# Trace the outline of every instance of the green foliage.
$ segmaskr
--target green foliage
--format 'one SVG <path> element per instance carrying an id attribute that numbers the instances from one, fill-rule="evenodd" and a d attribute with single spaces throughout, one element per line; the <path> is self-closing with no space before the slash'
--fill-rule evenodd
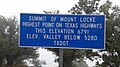
<path id="1" fill-rule="evenodd" d="M 120 35 L 120 8 L 119 7 L 115 5 L 116 6 L 111 7 L 112 13 L 110 13 L 110 10 L 106 11 L 110 14 L 108 16 L 108 13 L 106 17 L 107 19 L 106 24 L 107 22 L 106 29 L 106 50 L 104 51 L 107 51 L 108 55 L 106 54 L 103 54 L 103 56 L 104 63 L 101 65 L 105 65 L 103 64 L 108 63 L 107 65 L 114 67 L 119 67 L 120 63 L 120 42 L 119 44 L 120 40 L 120 37 L 119 39 Z M 104 58 L 105 55 L 107 56 L 105 57 Z"/>
<path id="2" fill-rule="evenodd" d="M 14 63 L 13 67 L 29 67 L 27 65 L 15 64 Z M 8 67 L 8 65 L 3 65 L 3 67 Z"/>
<path id="3" fill-rule="evenodd" d="M 101 57 L 104 62 L 100 65 L 103 67 L 108 67 L 106 66 L 115 67 L 119 67 L 120 63 L 120 37 L 119 39 L 120 35 L 120 7 L 116 5 L 114 6 L 112 6 L 112 2 L 111 2 L 108 0 L 102 5 L 101 4 L 100 6 L 98 1 L 100 0 L 79 0 L 78 5 L 75 5 L 69 12 L 73 14 L 95 14 L 96 11 L 96 14 L 102 14 L 106 15 L 106 46 L 105 44 L 106 48 L 107 49 L 99 51 L 95 52 L 94 53 L 91 49 L 90 51 L 88 50 L 84 50 L 86 51 L 85 54 L 86 52 L 86 57 L 92 60 L 94 60 L 91 58 L 95 58 L 97 55 L 100 59 Z M 102 53 L 102 56 L 99 54 Z M 97 6 L 99 5 L 99 7 Z"/>
<path id="4" fill-rule="evenodd" d="M 83 13 L 87 14 L 91 14 L 95 12 L 96 12 L 96 11 L 98 8 L 99 3 L 97 3 L 101 0 L 79 0 L 78 4 L 75 4 L 75 6 L 71 8 L 68 12 L 72 13 L 73 14 L 83 14 Z"/>
<path id="5" fill-rule="evenodd" d="M 18 46 L 18 40 L 19 42 L 18 38 L 19 32 L 19 27 L 18 22 L 16 18 L 17 17 L 6 18 L 8 19 L 4 18 L 6 17 L 0 16 L 0 65 L 1 65 L 0 67 L 2 67 L 3 61 L 4 60 L 8 61 L 7 62 L 7 66 L 8 65 L 11 67 L 15 64 L 25 63 L 23 61 L 23 60 L 36 57 L 39 55 L 36 53 L 36 48 L 22 48 Z"/>
<path id="6" fill-rule="evenodd" d="M 42 67 L 42 65 L 46 65 L 46 62 L 38 59 L 37 58 L 33 58 L 30 62 L 36 67 Z"/>
<path id="7" fill-rule="evenodd" d="M 73 67 L 88 67 L 88 66 L 85 61 L 81 60 L 80 62 L 75 62 L 77 61 L 73 62 Z"/>

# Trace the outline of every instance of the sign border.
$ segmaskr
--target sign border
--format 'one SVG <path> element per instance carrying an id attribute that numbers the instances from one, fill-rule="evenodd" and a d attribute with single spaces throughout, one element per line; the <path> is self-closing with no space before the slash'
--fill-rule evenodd
<path id="1" fill-rule="evenodd" d="M 20 43 L 20 25 L 19 27 L 19 31 L 18 44 L 19 47 L 31 47 L 29 48 L 35 47 L 48 48 L 56 48 L 69 49 L 94 49 L 101 50 L 105 50 L 106 46 L 105 48 L 106 38 L 106 15 L 93 14 L 93 16 L 104 16 L 104 48 L 103 49 L 101 48 L 84 48 L 70 47 L 57 47 L 43 46 L 21 46 Z M 92 17 L 92 14 L 40 14 L 43 15 L 77 15 L 75 16 L 79 15 L 84 16 L 90 15 L 89 16 L 91 15 Z M 37 13 L 20 13 L 20 18 L 19 22 L 20 20 L 19 25 L 21 24 L 21 14 L 39 14 Z"/>

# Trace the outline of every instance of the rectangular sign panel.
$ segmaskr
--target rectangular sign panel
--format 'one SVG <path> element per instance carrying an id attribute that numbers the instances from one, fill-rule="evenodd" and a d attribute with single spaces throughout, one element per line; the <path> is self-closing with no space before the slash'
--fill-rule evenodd
<path id="1" fill-rule="evenodd" d="M 20 16 L 20 46 L 24 47 L 31 46 L 47 47 L 58 48 L 75 48 L 96 49 L 104 49 L 105 47 L 105 16 L 103 15 L 65 15 L 47 14 L 33 14 L 21 13 Z"/>

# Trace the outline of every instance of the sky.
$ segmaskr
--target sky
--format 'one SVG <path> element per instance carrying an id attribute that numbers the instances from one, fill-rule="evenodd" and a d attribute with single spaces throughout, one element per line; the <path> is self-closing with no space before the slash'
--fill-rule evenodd
<path id="1" fill-rule="evenodd" d="M 8 17 L 12 17 L 13 15 L 17 17 L 19 21 L 20 17 L 20 13 L 42 13 L 43 15 L 44 11 L 43 13 L 44 9 L 46 11 L 51 11 L 58 10 L 61 12 L 59 13 L 66 14 L 68 13 L 68 9 L 69 11 L 76 3 L 77 5 L 78 0 L 0 0 L 0 15 L 2 15 L 8 18 Z M 54 60 L 56 56 L 52 54 L 54 53 L 43 49 L 39 49 L 40 56 L 39 58 L 46 61 L 47 65 L 44 65 L 44 67 L 55 67 L 59 64 L 55 63 L 54 64 Z M 113 2 L 113 5 L 119 5 L 120 1 L 120 0 L 109 0 Z M 89 66 L 90 67 L 91 67 L 95 64 L 94 63 L 88 60 L 87 61 L 87 62 Z M 105 0 L 102 0 L 102 2 L 105 2 Z"/>
<path id="2" fill-rule="evenodd" d="M 19 15 L 19 13 L 43 13 L 44 10 L 47 11 L 60 10 L 60 12 L 66 14 L 70 8 L 74 6 L 74 4 L 76 4 L 78 0 L 68 0 L 70 1 L 66 0 L 0 0 L 0 15 L 3 15 L 9 17 L 9 16 L 13 16 L 14 15 L 18 17 Z"/>

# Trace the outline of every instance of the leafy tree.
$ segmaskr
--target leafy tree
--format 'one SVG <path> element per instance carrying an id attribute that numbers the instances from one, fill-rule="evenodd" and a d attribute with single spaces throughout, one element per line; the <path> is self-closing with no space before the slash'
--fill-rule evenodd
<path id="1" fill-rule="evenodd" d="M 101 0 L 79 0 L 78 4 L 77 4 L 73 7 L 72 8 L 69 12 L 73 14 L 102 14 L 106 15 L 106 46 L 105 44 L 106 48 L 107 49 L 99 51 L 95 52 L 94 52 L 91 50 L 85 50 L 86 56 L 88 58 L 92 60 L 94 60 L 91 58 L 95 58 L 95 56 L 101 57 L 103 61 L 105 61 L 100 65 L 103 67 L 108 67 L 106 66 L 115 67 L 119 67 L 120 63 L 120 42 L 119 44 L 120 40 L 119 38 L 120 36 L 120 7 L 116 5 L 114 6 L 112 6 L 112 2 L 111 2 L 108 0 L 103 5 L 97 6 L 99 5 L 99 1 Z M 101 51 L 102 55 L 102 57 L 100 54 Z"/>
<path id="2" fill-rule="evenodd" d="M 32 59 L 31 63 L 36 67 L 42 67 L 42 65 L 46 65 L 46 62 L 38 59 L 37 58 L 33 58 L 35 59 Z"/>
<path id="3" fill-rule="evenodd" d="M 97 12 L 99 3 L 100 0 L 79 0 L 78 4 L 75 4 L 75 6 L 71 8 L 68 12 L 74 14 L 92 14 Z"/>
<path id="4" fill-rule="evenodd" d="M 102 60 L 106 61 L 103 63 L 108 63 L 109 66 L 118 67 L 120 64 L 120 46 L 119 44 L 120 40 L 119 42 L 120 38 L 119 40 L 120 33 L 119 28 L 120 30 L 119 26 L 120 22 L 119 23 L 120 15 L 120 8 L 117 6 L 115 6 L 111 8 L 113 12 L 108 15 L 110 16 L 106 19 L 109 19 L 105 22 L 107 23 L 106 29 L 107 27 L 106 33 L 107 31 L 106 36 L 106 50 L 104 51 L 107 51 L 108 55 L 107 54 L 103 54 L 103 58 L 105 58 Z"/>
<path id="5" fill-rule="evenodd" d="M 7 20 L 2 16 L 0 16 L 0 67 L 2 67 L 2 63 L 4 59 L 4 52 L 3 47 L 5 43 L 4 41 L 5 39 L 4 40 L 5 37 L 5 33 L 4 35 L 5 29 L 7 26 L 7 25 L 6 21 L 2 21 L 5 20 Z"/>
<path id="6" fill-rule="evenodd" d="M 73 62 L 73 67 L 88 67 L 88 65 L 87 65 L 85 60 L 84 62 L 84 60 L 80 58 L 77 62 L 77 60 Z"/>
<path id="7" fill-rule="evenodd" d="M 6 18 L 8 19 L 4 18 L 6 17 L 0 16 L 0 65 L 1 65 L 0 67 L 2 67 L 3 60 L 6 60 L 7 61 L 7 65 L 11 67 L 13 67 L 14 64 L 18 64 L 23 63 L 23 60 L 36 57 L 39 55 L 36 53 L 36 49 L 38 48 L 22 48 L 18 46 L 18 42 L 19 28 L 18 22 L 16 18 L 17 17 Z"/>

